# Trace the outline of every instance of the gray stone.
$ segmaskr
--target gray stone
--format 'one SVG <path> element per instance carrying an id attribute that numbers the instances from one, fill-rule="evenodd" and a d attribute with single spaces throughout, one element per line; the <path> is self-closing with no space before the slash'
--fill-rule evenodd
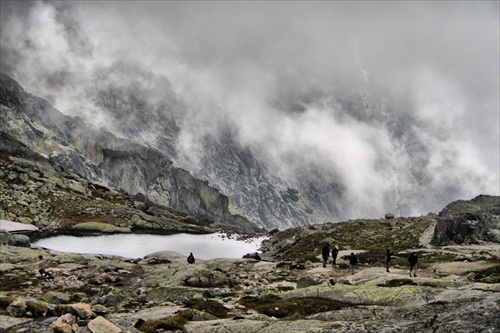
<path id="1" fill-rule="evenodd" d="M 20 247 L 31 247 L 31 245 L 29 237 L 25 235 L 16 234 L 12 234 L 14 235 L 11 235 L 9 240 L 8 245 Z"/>
<path id="2" fill-rule="evenodd" d="M 47 302 L 53 304 L 69 304 L 71 301 L 71 296 L 69 293 L 54 291 L 48 291 L 45 295 L 43 299 Z"/>
<path id="3" fill-rule="evenodd" d="M 310 276 L 303 276 L 305 277 L 300 277 L 297 282 L 297 288 L 305 288 L 310 286 L 319 285 L 322 283 L 322 282 Z"/>

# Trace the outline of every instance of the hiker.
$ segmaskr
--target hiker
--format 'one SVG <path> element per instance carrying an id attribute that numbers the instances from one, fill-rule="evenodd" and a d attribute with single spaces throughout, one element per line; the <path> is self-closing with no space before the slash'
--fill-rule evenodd
<path id="1" fill-rule="evenodd" d="M 332 249 L 332 254 L 333 262 L 332 266 L 334 267 L 336 266 L 336 262 L 337 256 L 339 252 L 339 249 L 337 245 Z"/>
<path id="2" fill-rule="evenodd" d="M 253 259 L 258 260 L 260 261 L 261 259 L 260 254 L 259 256 L 258 252 L 255 252 L 254 257 L 253 255 Z"/>
<path id="3" fill-rule="evenodd" d="M 387 248 L 386 259 L 386 272 L 390 272 L 389 269 L 390 269 L 392 257 L 393 253 L 388 249 Z"/>
<path id="4" fill-rule="evenodd" d="M 193 264 L 195 263 L 195 259 L 192 253 L 193 252 L 191 252 L 187 259 L 187 261 L 189 264 Z"/>
<path id="5" fill-rule="evenodd" d="M 409 275 L 411 278 L 412 271 L 414 271 L 414 277 L 417 277 L 416 271 L 417 273 L 417 267 L 418 257 L 416 253 L 414 252 L 412 252 L 408 259 L 408 260 L 410 267 Z"/>
<path id="6" fill-rule="evenodd" d="M 327 244 L 323 246 L 322 251 L 323 264 L 323 268 L 326 268 L 326 265 L 328 260 L 330 249 L 328 244 Z"/>
<path id="7" fill-rule="evenodd" d="M 358 257 L 353 253 L 351 253 L 350 257 L 349 255 L 350 270 L 352 275 L 354 275 L 355 269 L 356 264 L 359 262 Z"/>

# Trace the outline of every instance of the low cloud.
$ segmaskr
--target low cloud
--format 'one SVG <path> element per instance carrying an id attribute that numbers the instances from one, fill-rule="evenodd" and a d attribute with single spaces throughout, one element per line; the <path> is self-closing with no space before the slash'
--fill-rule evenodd
<path id="1" fill-rule="evenodd" d="M 202 140 L 206 134 L 216 135 L 226 123 L 233 127 L 240 143 L 264 157 L 287 182 L 293 183 L 298 170 L 312 166 L 335 176 L 346 190 L 345 199 L 351 210 L 350 217 L 371 216 L 390 210 L 406 214 L 422 214 L 439 209 L 452 200 L 467 199 L 482 193 L 499 195 L 499 4 L 495 2 L 142 2 L 25 2 L 3 1 L 1 19 L 2 70 L 13 76 L 32 93 L 46 97 L 63 112 L 79 116 L 89 122 L 99 119 L 97 126 L 113 127 L 113 118 L 92 98 L 97 74 L 122 64 L 127 68 L 138 68 L 131 80 L 150 104 L 148 108 L 159 120 L 164 112 L 178 124 L 177 163 L 199 172 L 203 155 Z M 143 138 L 152 144 L 156 139 L 153 125 Z M 117 89 L 124 91 L 124 71 L 115 79 Z M 113 75 L 108 75 L 105 82 L 109 86 Z"/>

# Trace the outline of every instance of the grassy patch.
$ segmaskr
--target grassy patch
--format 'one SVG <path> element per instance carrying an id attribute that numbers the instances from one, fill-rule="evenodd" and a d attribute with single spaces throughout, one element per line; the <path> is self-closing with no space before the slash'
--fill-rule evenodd
<path id="1" fill-rule="evenodd" d="M 446 263 L 455 261 L 456 257 L 457 256 L 446 254 L 428 254 L 422 255 L 424 254 L 419 254 L 419 264 L 427 264 Z"/>
<path id="2" fill-rule="evenodd" d="M 244 297 L 240 299 L 239 303 L 247 307 L 255 310 L 265 315 L 289 320 L 302 319 L 308 316 L 322 312 L 337 310 L 347 307 L 352 307 L 352 304 L 327 299 L 319 298 L 282 299 L 275 295 L 266 295 L 261 297 Z"/>
<path id="3" fill-rule="evenodd" d="M 189 308 L 194 309 L 208 313 L 216 317 L 221 318 L 227 318 L 228 309 L 218 302 L 214 300 L 189 300 L 185 305 Z"/>
<path id="4" fill-rule="evenodd" d="M 298 261 L 298 262 L 318 260 L 316 257 L 321 254 L 321 241 L 327 238 L 331 238 L 334 245 L 338 245 L 341 250 L 350 249 L 364 249 L 370 251 L 366 254 L 363 254 L 362 262 L 372 264 L 385 263 L 385 253 L 387 248 L 396 253 L 409 248 L 417 248 L 419 245 L 419 239 L 422 233 L 430 226 L 433 221 L 429 218 L 401 218 L 394 220 L 358 220 L 334 224 L 325 229 L 307 234 L 303 235 L 300 239 L 292 244 L 285 244 L 279 251 L 278 259 L 286 261 Z M 294 229 L 272 235 L 274 239 L 278 240 L 287 238 L 290 239 L 297 236 L 298 231 Z"/>
<path id="5" fill-rule="evenodd" d="M 9 272 L 0 274 L 0 285 L 2 291 L 7 291 L 18 290 L 25 287 L 27 285 L 38 285 L 38 278 L 33 274 L 25 271 L 19 270 L 14 270 Z"/>
<path id="6" fill-rule="evenodd" d="M 470 275 L 472 280 L 476 282 L 489 283 L 500 283 L 500 264 L 499 262 L 496 266 L 490 267 L 486 269 L 478 271 L 469 272 Z"/>
<path id="7" fill-rule="evenodd" d="M 316 263 L 321 262 L 321 258 L 320 260 L 317 256 L 310 254 L 298 259 L 297 262 L 298 263 L 306 263 L 308 261 L 313 262 L 311 263 Z"/>
<path id="8" fill-rule="evenodd" d="M 384 287 L 399 287 L 405 285 L 419 285 L 414 280 L 404 278 L 406 279 L 393 279 L 388 281 L 384 284 L 380 284 L 377 286 Z"/>

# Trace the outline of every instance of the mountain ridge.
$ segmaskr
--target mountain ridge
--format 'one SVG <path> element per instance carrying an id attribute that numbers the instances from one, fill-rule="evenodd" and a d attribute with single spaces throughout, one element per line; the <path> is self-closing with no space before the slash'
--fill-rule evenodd
<path id="1" fill-rule="evenodd" d="M 117 138 L 107 132 L 93 129 L 87 126 L 78 118 L 74 119 L 64 115 L 52 107 L 47 101 L 29 95 L 13 80 L 3 74 L 0 77 L 0 99 L 2 111 L 0 118 L 0 130 L 18 139 L 32 149 L 40 153 L 52 161 L 91 180 L 104 182 L 104 184 L 132 193 L 140 193 L 162 205 L 191 214 L 196 217 L 209 219 L 222 224 L 246 224 L 252 226 L 244 217 L 229 213 L 228 199 L 216 189 L 210 187 L 206 181 L 195 179 L 186 171 L 175 167 L 170 160 L 155 150 Z M 127 168 L 131 172 L 125 173 Z"/>

